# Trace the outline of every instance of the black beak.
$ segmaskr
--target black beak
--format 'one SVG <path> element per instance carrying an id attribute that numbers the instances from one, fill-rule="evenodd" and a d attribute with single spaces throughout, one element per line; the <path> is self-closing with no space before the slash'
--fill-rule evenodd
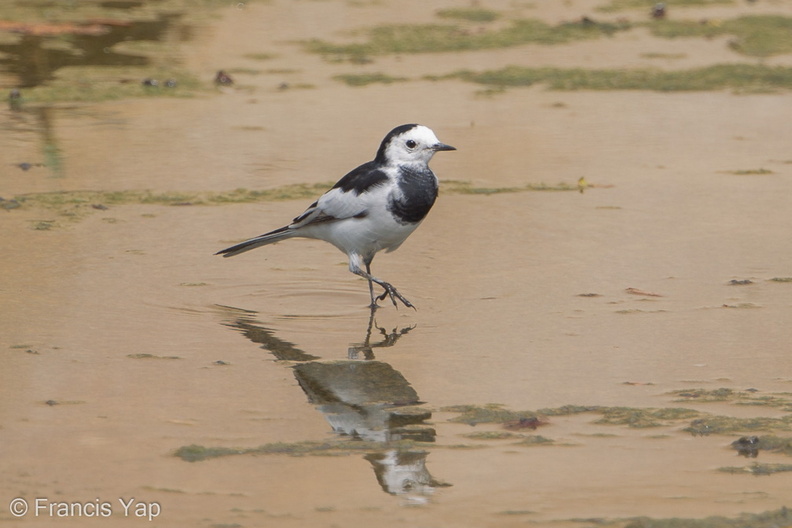
<path id="1" fill-rule="evenodd" d="M 435 151 L 450 151 L 457 150 L 455 147 L 442 143 L 436 143 L 430 148 Z"/>

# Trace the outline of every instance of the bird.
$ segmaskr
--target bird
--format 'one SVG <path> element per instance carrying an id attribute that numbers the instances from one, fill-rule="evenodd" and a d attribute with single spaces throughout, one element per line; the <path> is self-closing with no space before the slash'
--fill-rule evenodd
<path id="1" fill-rule="evenodd" d="M 398 309 L 397 300 L 409 308 L 416 308 L 393 285 L 370 274 L 373 257 L 381 250 L 388 252 L 396 250 L 425 218 L 437 199 L 439 180 L 427 164 L 438 151 L 452 151 L 457 149 L 440 141 L 429 127 L 417 124 L 405 124 L 394 128 L 382 140 L 374 159 L 359 166 L 346 174 L 330 189 L 288 224 L 217 252 L 224 257 L 231 257 L 259 247 L 295 237 L 301 237 L 326 241 L 347 255 L 349 263 L 349 271 L 367 280 L 371 299 L 370 308 L 374 311 L 378 306 L 377 301 L 389 298 Z M 374 283 L 385 289 L 383 293 L 375 296 Z"/>

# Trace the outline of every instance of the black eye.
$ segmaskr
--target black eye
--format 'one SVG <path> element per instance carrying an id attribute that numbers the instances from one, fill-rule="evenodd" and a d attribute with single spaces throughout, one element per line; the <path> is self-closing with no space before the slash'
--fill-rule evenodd
<path id="1" fill-rule="evenodd" d="M 406 142 L 406 146 L 411 149 L 415 148 L 417 145 L 416 141 L 412 140 L 407 140 Z"/>

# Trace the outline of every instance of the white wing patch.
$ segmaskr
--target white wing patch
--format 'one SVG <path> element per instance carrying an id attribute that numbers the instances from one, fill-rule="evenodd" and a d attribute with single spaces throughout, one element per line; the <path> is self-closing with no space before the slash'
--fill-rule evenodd
<path id="1" fill-rule="evenodd" d="M 356 216 L 366 211 L 368 207 L 367 192 L 359 195 L 354 192 L 345 192 L 339 188 L 333 188 L 318 199 L 318 208 L 328 215 L 340 219 Z"/>
<path id="2" fill-rule="evenodd" d="M 345 219 L 365 214 L 368 210 L 372 193 L 379 194 L 374 188 L 358 196 L 355 192 L 346 192 L 339 188 L 333 188 L 322 196 L 310 207 L 304 213 L 297 217 L 289 227 L 296 228 L 320 222 Z"/>

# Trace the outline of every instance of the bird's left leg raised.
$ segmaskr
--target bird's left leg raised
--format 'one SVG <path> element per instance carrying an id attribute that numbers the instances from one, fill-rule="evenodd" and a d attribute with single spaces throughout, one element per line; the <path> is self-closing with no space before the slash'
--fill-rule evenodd
<path id="1" fill-rule="evenodd" d="M 369 281 L 369 286 L 371 298 L 371 306 L 376 308 L 376 299 L 384 300 L 388 295 L 395 306 L 398 306 L 397 299 L 402 302 L 405 306 L 415 309 L 414 305 L 397 291 L 396 288 L 389 283 L 375 277 L 370 273 L 370 264 L 373 257 L 364 259 L 364 263 L 366 267 L 365 272 L 360 266 L 360 256 L 354 253 L 349 255 L 349 268 L 351 272 L 365 278 Z M 375 297 L 373 290 L 373 283 L 377 283 L 386 290 L 381 296 Z"/>

